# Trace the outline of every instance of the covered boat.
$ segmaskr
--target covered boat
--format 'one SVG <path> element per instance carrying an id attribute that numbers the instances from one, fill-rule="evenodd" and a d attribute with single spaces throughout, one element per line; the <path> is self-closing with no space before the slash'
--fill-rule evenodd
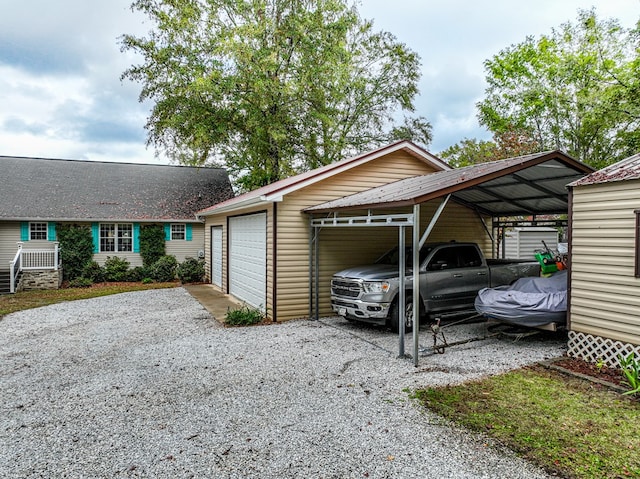
<path id="1" fill-rule="evenodd" d="M 552 323 L 561 324 L 566 323 L 567 301 L 567 271 L 559 271 L 548 277 L 527 277 L 516 280 L 512 285 L 493 288 L 485 288 L 479 291 L 475 301 L 475 310 L 483 316 L 519 326 L 534 327 L 542 327 Z"/>

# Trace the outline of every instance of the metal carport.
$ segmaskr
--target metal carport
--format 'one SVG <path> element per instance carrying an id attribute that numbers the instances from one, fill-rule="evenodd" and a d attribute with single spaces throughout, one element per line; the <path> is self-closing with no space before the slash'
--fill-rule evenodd
<path id="1" fill-rule="evenodd" d="M 318 254 L 319 232 L 321 228 L 386 226 L 399 228 L 400 257 L 404 258 L 404 228 L 412 227 L 413 261 L 413 311 L 419 311 L 419 249 L 425 243 L 448 201 L 454 201 L 471 209 L 479 215 L 492 218 L 492 230 L 486 229 L 495 247 L 492 233 L 497 228 L 518 225 L 518 220 L 505 223 L 501 219 L 528 215 L 534 219 L 525 221 L 527 225 L 543 223 L 535 218 L 541 215 L 567 214 L 569 206 L 569 194 L 566 185 L 592 172 L 592 168 L 558 150 L 539 153 L 491 162 L 404 179 L 305 209 L 310 216 L 309 278 L 310 296 L 309 316 L 319 319 L 319 271 Z M 440 198 L 442 202 L 422 234 L 420 234 L 420 204 Z M 419 348 L 418 341 L 419 315 L 414 313 L 413 342 L 413 362 L 417 367 Z M 412 214 L 375 214 L 376 210 L 412 207 Z M 399 355 L 404 356 L 404 318 L 400 318 Z M 401 305 L 404 301 L 404 264 L 399 264 Z M 355 210 L 367 210 L 367 215 L 349 216 Z"/>

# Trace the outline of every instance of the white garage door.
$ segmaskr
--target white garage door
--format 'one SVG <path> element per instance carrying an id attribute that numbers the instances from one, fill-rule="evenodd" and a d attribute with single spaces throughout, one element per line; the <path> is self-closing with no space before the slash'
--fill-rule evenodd
<path id="1" fill-rule="evenodd" d="M 243 216 L 229 218 L 229 286 L 231 294 L 244 301 L 251 306 L 265 308 L 266 304 L 266 213 L 260 213 Z"/>
<path id="2" fill-rule="evenodd" d="M 211 228 L 211 266 L 212 270 L 211 273 L 212 283 L 217 286 L 222 287 L 222 226 L 215 226 Z"/>

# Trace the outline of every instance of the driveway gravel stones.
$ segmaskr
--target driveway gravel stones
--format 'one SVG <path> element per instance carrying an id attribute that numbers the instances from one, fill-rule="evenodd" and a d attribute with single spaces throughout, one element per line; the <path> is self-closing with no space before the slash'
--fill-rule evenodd
<path id="1" fill-rule="evenodd" d="M 425 355 L 416 369 L 410 360 L 397 359 L 397 337 L 384 330 L 351 324 L 337 318 L 244 328 L 223 328 L 182 288 L 129 293 L 56 305 L 7 315 L 0 323 L 0 478 L 68 477 L 241 478 L 544 478 L 546 474 L 482 437 L 463 431 L 413 403 L 406 389 L 461 382 L 563 354 L 565 342 L 561 340 L 541 341 L 533 339 L 516 342 L 493 337 L 448 348 L 444 354 Z M 446 332 L 449 343 L 488 335 L 485 323 L 455 326 Z M 421 345 L 431 345 L 427 330 L 421 333 Z"/>

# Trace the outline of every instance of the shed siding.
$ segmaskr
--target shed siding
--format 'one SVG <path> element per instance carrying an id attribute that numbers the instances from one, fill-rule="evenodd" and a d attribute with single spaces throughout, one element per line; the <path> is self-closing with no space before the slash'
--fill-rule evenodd
<path id="1" fill-rule="evenodd" d="M 557 250 L 558 244 L 558 231 L 554 229 L 553 231 L 546 229 L 517 229 L 506 234 L 505 243 L 505 258 L 511 258 L 528 259 L 535 260 L 535 250 L 539 250 L 544 248 L 542 241 L 545 241 L 546 245 L 552 250 Z"/>
<path id="2" fill-rule="evenodd" d="M 17 243 L 19 242 L 21 237 L 20 230 L 20 222 L 0 222 L 0 271 L 8 271 L 10 263 L 14 258 L 18 249 Z"/>
<path id="3" fill-rule="evenodd" d="M 640 180 L 581 186 L 574 188 L 573 197 L 571 275 L 571 330 L 633 344 L 640 345 L 640 279 L 634 277 L 635 233 L 635 210 L 640 209 Z"/>

